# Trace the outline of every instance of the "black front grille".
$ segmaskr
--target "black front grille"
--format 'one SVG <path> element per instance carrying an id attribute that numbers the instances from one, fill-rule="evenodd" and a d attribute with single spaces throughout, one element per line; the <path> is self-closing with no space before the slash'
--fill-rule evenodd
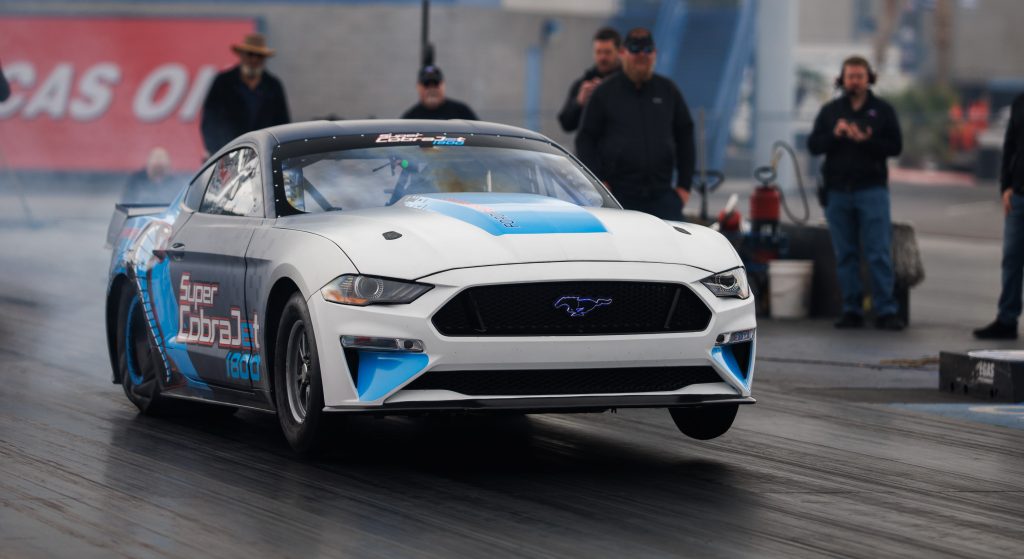
<path id="1" fill-rule="evenodd" d="M 721 382 L 721 378 L 710 366 L 680 366 L 605 369 L 469 371 L 430 371 L 406 386 L 406 390 L 447 390 L 470 396 L 528 396 L 582 394 L 613 394 L 675 391 L 692 384 Z"/>
<path id="2" fill-rule="evenodd" d="M 606 281 L 581 281 L 577 282 L 552 282 L 471 287 L 461 292 L 435 314 L 431 320 L 440 333 L 447 336 L 520 336 L 630 334 L 703 331 L 710 322 L 711 310 L 688 286 L 669 283 Z"/>

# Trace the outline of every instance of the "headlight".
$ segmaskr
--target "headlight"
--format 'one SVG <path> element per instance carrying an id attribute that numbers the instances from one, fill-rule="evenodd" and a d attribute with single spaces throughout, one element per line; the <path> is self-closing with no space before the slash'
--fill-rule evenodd
<path id="1" fill-rule="evenodd" d="M 328 301 L 347 305 L 364 306 L 375 304 L 401 304 L 410 303 L 426 292 L 432 289 L 432 285 L 386 279 L 362 275 L 346 274 L 339 277 L 329 283 L 320 290 L 324 299 Z"/>
<path id="2" fill-rule="evenodd" d="M 750 293 L 745 270 L 742 266 L 727 271 L 715 274 L 702 280 L 701 283 L 707 287 L 716 296 L 725 298 L 732 297 L 743 299 L 749 298 Z"/>

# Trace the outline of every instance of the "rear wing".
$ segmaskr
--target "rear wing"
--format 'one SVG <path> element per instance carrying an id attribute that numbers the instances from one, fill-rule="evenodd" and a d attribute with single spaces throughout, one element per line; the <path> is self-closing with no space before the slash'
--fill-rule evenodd
<path id="1" fill-rule="evenodd" d="M 117 203 L 108 226 L 105 248 L 112 248 L 120 235 L 125 222 L 130 218 L 145 215 L 157 214 L 162 212 L 167 209 L 167 205 L 131 204 L 127 204 Z"/>

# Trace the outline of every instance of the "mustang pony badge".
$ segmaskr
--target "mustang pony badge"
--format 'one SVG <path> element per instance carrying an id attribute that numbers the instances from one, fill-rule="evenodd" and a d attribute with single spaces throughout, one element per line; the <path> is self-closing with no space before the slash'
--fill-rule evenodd
<path id="1" fill-rule="evenodd" d="M 570 317 L 581 317 L 599 307 L 609 305 L 613 302 L 611 298 L 599 298 L 597 299 L 585 297 L 571 296 L 562 296 L 554 304 L 554 309 L 560 309 L 564 308 Z"/>

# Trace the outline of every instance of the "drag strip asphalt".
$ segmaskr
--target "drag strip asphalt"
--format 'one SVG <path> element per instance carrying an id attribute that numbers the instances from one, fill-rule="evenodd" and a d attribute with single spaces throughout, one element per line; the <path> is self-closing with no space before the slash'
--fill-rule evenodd
<path id="1" fill-rule="evenodd" d="M 315 459 L 300 459 L 290 452 L 272 415 L 243 411 L 231 418 L 140 417 L 111 379 L 103 329 L 103 296 L 109 252 L 103 248 L 107 211 L 88 199 L 80 202 L 86 215 L 66 220 L 33 206 L 48 227 L 0 226 L 0 547 L 0 557 L 286 557 L 337 556 L 382 557 L 748 557 L 1016 557 L 1024 540 L 1024 431 L 890 403 L 831 395 L 827 390 L 793 390 L 793 379 L 811 378 L 819 365 L 803 363 L 801 373 L 782 360 L 760 363 L 754 383 L 757 405 L 743 407 L 730 433 L 705 443 L 680 435 L 665 410 L 627 410 L 603 414 L 485 417 L 354 418 L 339 432 L 337 449 Z M 893 372 L 913 388 L 926 385 L 934 370 Z M 789 331 L 765 322 L 762 353 L 789 355 L 764 344 Z M 845 368 L 843 375 L 886 375 L 892 372 Z"/>

